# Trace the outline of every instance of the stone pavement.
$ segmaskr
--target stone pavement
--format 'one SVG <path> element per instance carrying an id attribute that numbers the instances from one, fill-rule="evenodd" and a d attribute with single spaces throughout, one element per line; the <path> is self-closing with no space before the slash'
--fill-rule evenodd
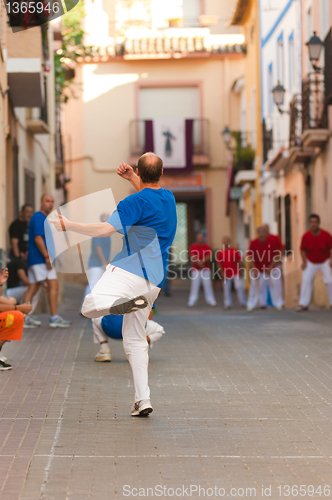
<path id="1" fill-rule="evenodd" d="M 67 288 L 66 303 L 62 310 L 64 316 L 75 321 L 72 329 L 47 329 L 47 317 L 43 317 L 43 328 L 25 331 L 22 343 L 8 343 L 3 350 L 14 367 L 12 371 L 0 373 L 0 500 L 86 500 L 108 500 L 139 497 L 176 498 L 227 498 L 332 498 L 332 449 L 331 443 L 332 391 L 331 351 L 332 341 L 332 313 L 328 311 L 312 311 L 308 313 L 261 311 L 249 314 L 240 309 L 224 312 L 221 307 L 211 308 L 202 304 L 190 310 L 186 309 L 187 290 L 176 290 L 170 298 L 162 297 L 158 300 L 156 320 L 165 326 L 166 335 L 150 352 L 150 383 L 154 412 L 146 419 L 134 419 L 129 415 L 133 399 L 133 387 L 130 370 L 120 342 L 112 342 L 112 363 L 95 363 L 90 322 L 76 314 L 83 289 L 72 286 Z"/>

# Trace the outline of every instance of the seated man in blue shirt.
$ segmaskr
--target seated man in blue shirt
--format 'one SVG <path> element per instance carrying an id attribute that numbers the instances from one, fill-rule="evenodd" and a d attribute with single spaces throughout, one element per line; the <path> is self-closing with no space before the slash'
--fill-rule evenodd
<path id="1" fill-rule="evenodd" d="M 94 334 L 94 343 L 100 343 L 100 349 L 95 357 L 95 361 L 100 362 L 104 362 L 111 361 L 111 352 L 108 341 L 108 338 L 119 340 L 123 340 L 122 332 L 123 324 L 123 316 L 115 315 L 108 315 L 101 318 L 93 318 L 92 323 Z M 152 320 L 153 314 L 153 310 L 151 310 L 146 325 L 146 338 L 150 348 L 152 349 L 153 345 L 162 337 L 165 332 L 164 328 L 156 322 Z"/>
<path id="2" fill-rule="evenodd" d="M 139 158 L 136 175 L 130 165 L 123 164 L 118 168 L 117 173 L 132 184 L 138 192 L 127 197 L 120 202 L 108 221 L 104 223 L 86 224 L 73 222 L 60 215 L 51 221 L 58 231 L 68 230 L 93 237 L 109 236 L 117 232 L 123 234 L 123 248 L 112 261 L 92 291 L 85 299 L 82 309 L 83 316 L 95 318 L 109 314 L 124 315 L 123 326 L 123 346 L 132 369 L 135 389 L 135 401 L 131 412 L 131 416 L 145 416 L 152 412 L 148 382 L 148 344 L 146 338 L 145 325 L 155 300 L 158 296 L 167 272 L 169 253 L 175 235 L 177 222 L 175 199 L 171 192 L 160 187 L 159 181 L 163 173 L 163 161 L 153 153 L 146 153 Z"/>

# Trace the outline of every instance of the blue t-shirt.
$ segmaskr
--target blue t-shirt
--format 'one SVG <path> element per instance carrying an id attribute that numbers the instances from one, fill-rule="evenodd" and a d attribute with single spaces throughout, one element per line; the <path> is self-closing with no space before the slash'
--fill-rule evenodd
<path id="1" fill-rule="evenodd" d="M 120 202 L 108 221 L 115 229 L 123 235 L 123 248 L 115 257 L 111 263 L 115 266 L 147 279 L 156 286 L 161 287 L 166 276 L 169 257 L 169 250 L 173 242 L 177 225 L 176 206 L 173 193 L 163 188 L 158 189 L 144 188 L 144 189 L 127 197 Z"/>
<path id="2" fill-rule="evenodd" d="M 111 245 L 111 241 L 110 237 L 97 237 L 92 239 L 91 250 L 91 254 L 89 260 L 89 268 L 98 267 L 100 267 L 102 264 L 96 252 L 95 247 L 100 246 L 102 250 L 104 257 L 107 262 L 109 262 Z"/>
<path id="3" fill-rule="evenodd" d="M 27 266 L 29 267 L 38 264 L 45 264 L 45 260 L 43 256 L 37 247 L 35 241 L 35 236 L 42 236 L 46 247 L 45 231 L 49 235 L 47 236 L 48 242 L 53 242 L 52 236 L 51 229 L 45 215 L 42 212 L 38 211 L 32 217 L 29 224 L 29 232 L 28 253 Z M 48 252 L 53 260 L 54 257 L 54 248 L 47 248 Z"/>
<path id="4" fill-rule="evenodd" d="M 119 340 L 122 340 L 122 336 L 123 316 L 121 315 L 107 315 L 102 318 L 102 320 L 101 325 L 104 332 L 108 337 Z"/>

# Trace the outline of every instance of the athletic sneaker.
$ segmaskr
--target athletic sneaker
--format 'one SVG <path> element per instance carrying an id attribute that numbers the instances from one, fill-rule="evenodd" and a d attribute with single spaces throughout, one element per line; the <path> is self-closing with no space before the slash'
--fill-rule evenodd
<path id="1" fill-rule="evenodd" d="M 4 362 L 5 361 L 0 360 L 0 370 L 4 371 L 9 370 L 13 369 L 11 368 L 13 367 L 9 364 Z"/>
<path id="2" fill-rule="evenodd" d="M 37 328 L 41 325 L 37 325 L 35 321 L 28 316 L 25 318 L 24 327 L 25 328 Z"/>
<path id="3" fill-rule="evenodd" d="M 30 315 L 29 317 L 36 325 L 37 326 L 41 326 L 42 322 L 39 320 L 37 316 Z"/>
<path id="4" fill-rule="evenodd" d="M 61 328 L 65 328 L 70 326 L 71 324 L 71 322 L 63 319 L 61 316 L 60 316 L 55 319 L 54 320 L 50 319 L 49 326 L 53 328 L 59 327 Z"/>
<path id="5" fill-rule="evenodd" d="M 111 349 L 103 350 L 100 349 L 98 353 L 96 355 L 94 359 L 97 362 L 110 362 L 111 360 Z"/>
<path id="6" fill-rule="evenodd" d="M 296 312 L 303 312 L 308 311 L 309 307 L 308 309 L 308 306 L 299 306 L 296 308 Z"/>
<path id="7" fill-rule="evenodd" d="M 148 304 L 147 298 L 143 296 L 139 296 L 132 299 L 127 300 L 123 298 L 116 300 L 109 310 L 110 314 L 116 315 L 120 315 L 127 314 L 131 312 L 146 308 Z"/>
<path id="8" fill-rule="evenodd" d="M 131 411 L 131 416 L 135 416 L 146 417 L 147 415 L 153 411 L 150 400 L 148 399 L 144 399 L 146 400 L 142 400 L 135 403 L 134 404 Z"/>

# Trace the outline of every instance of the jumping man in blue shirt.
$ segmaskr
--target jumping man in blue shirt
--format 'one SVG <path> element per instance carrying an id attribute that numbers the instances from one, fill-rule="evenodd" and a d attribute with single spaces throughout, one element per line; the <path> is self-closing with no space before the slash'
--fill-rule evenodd
<path id="1" fill-rule="evenodd" d="M 146 338 L 145 326 L 153 304 L 159 293 L 167 272 L 169 253 L 176 231 L 176 209 L 174 196 L 171 192 L 160 187 L 159 181 L 163 173 L 163 161 L 153 153 L 146 153 L 139 158 L 136 175 L 130 165 L 122 164 L 117 171 L 118 175 L 132 184 L 137 191 L 120 202 L 108 221 L 103 223 L 87 224 L 73 222 L 60 215 L 51 221 L 59 232 L 65 229 L 93 237 L 106 237 L 118 232 L 123 235 L 123 248 L 115 257 L 91 292 L 85 299 L 82 309 L 83 316 L 95 318 L 109 314 L 119 315 L 124 314 L 123 327 L 123 343 L 125 352 L 132 368 L 135 390 L 135 402 L 131 412 L 131 416 L 145 416 L 153 411 L 150 400 L 150 392 L 148 384 L 148 344 Z"/>

